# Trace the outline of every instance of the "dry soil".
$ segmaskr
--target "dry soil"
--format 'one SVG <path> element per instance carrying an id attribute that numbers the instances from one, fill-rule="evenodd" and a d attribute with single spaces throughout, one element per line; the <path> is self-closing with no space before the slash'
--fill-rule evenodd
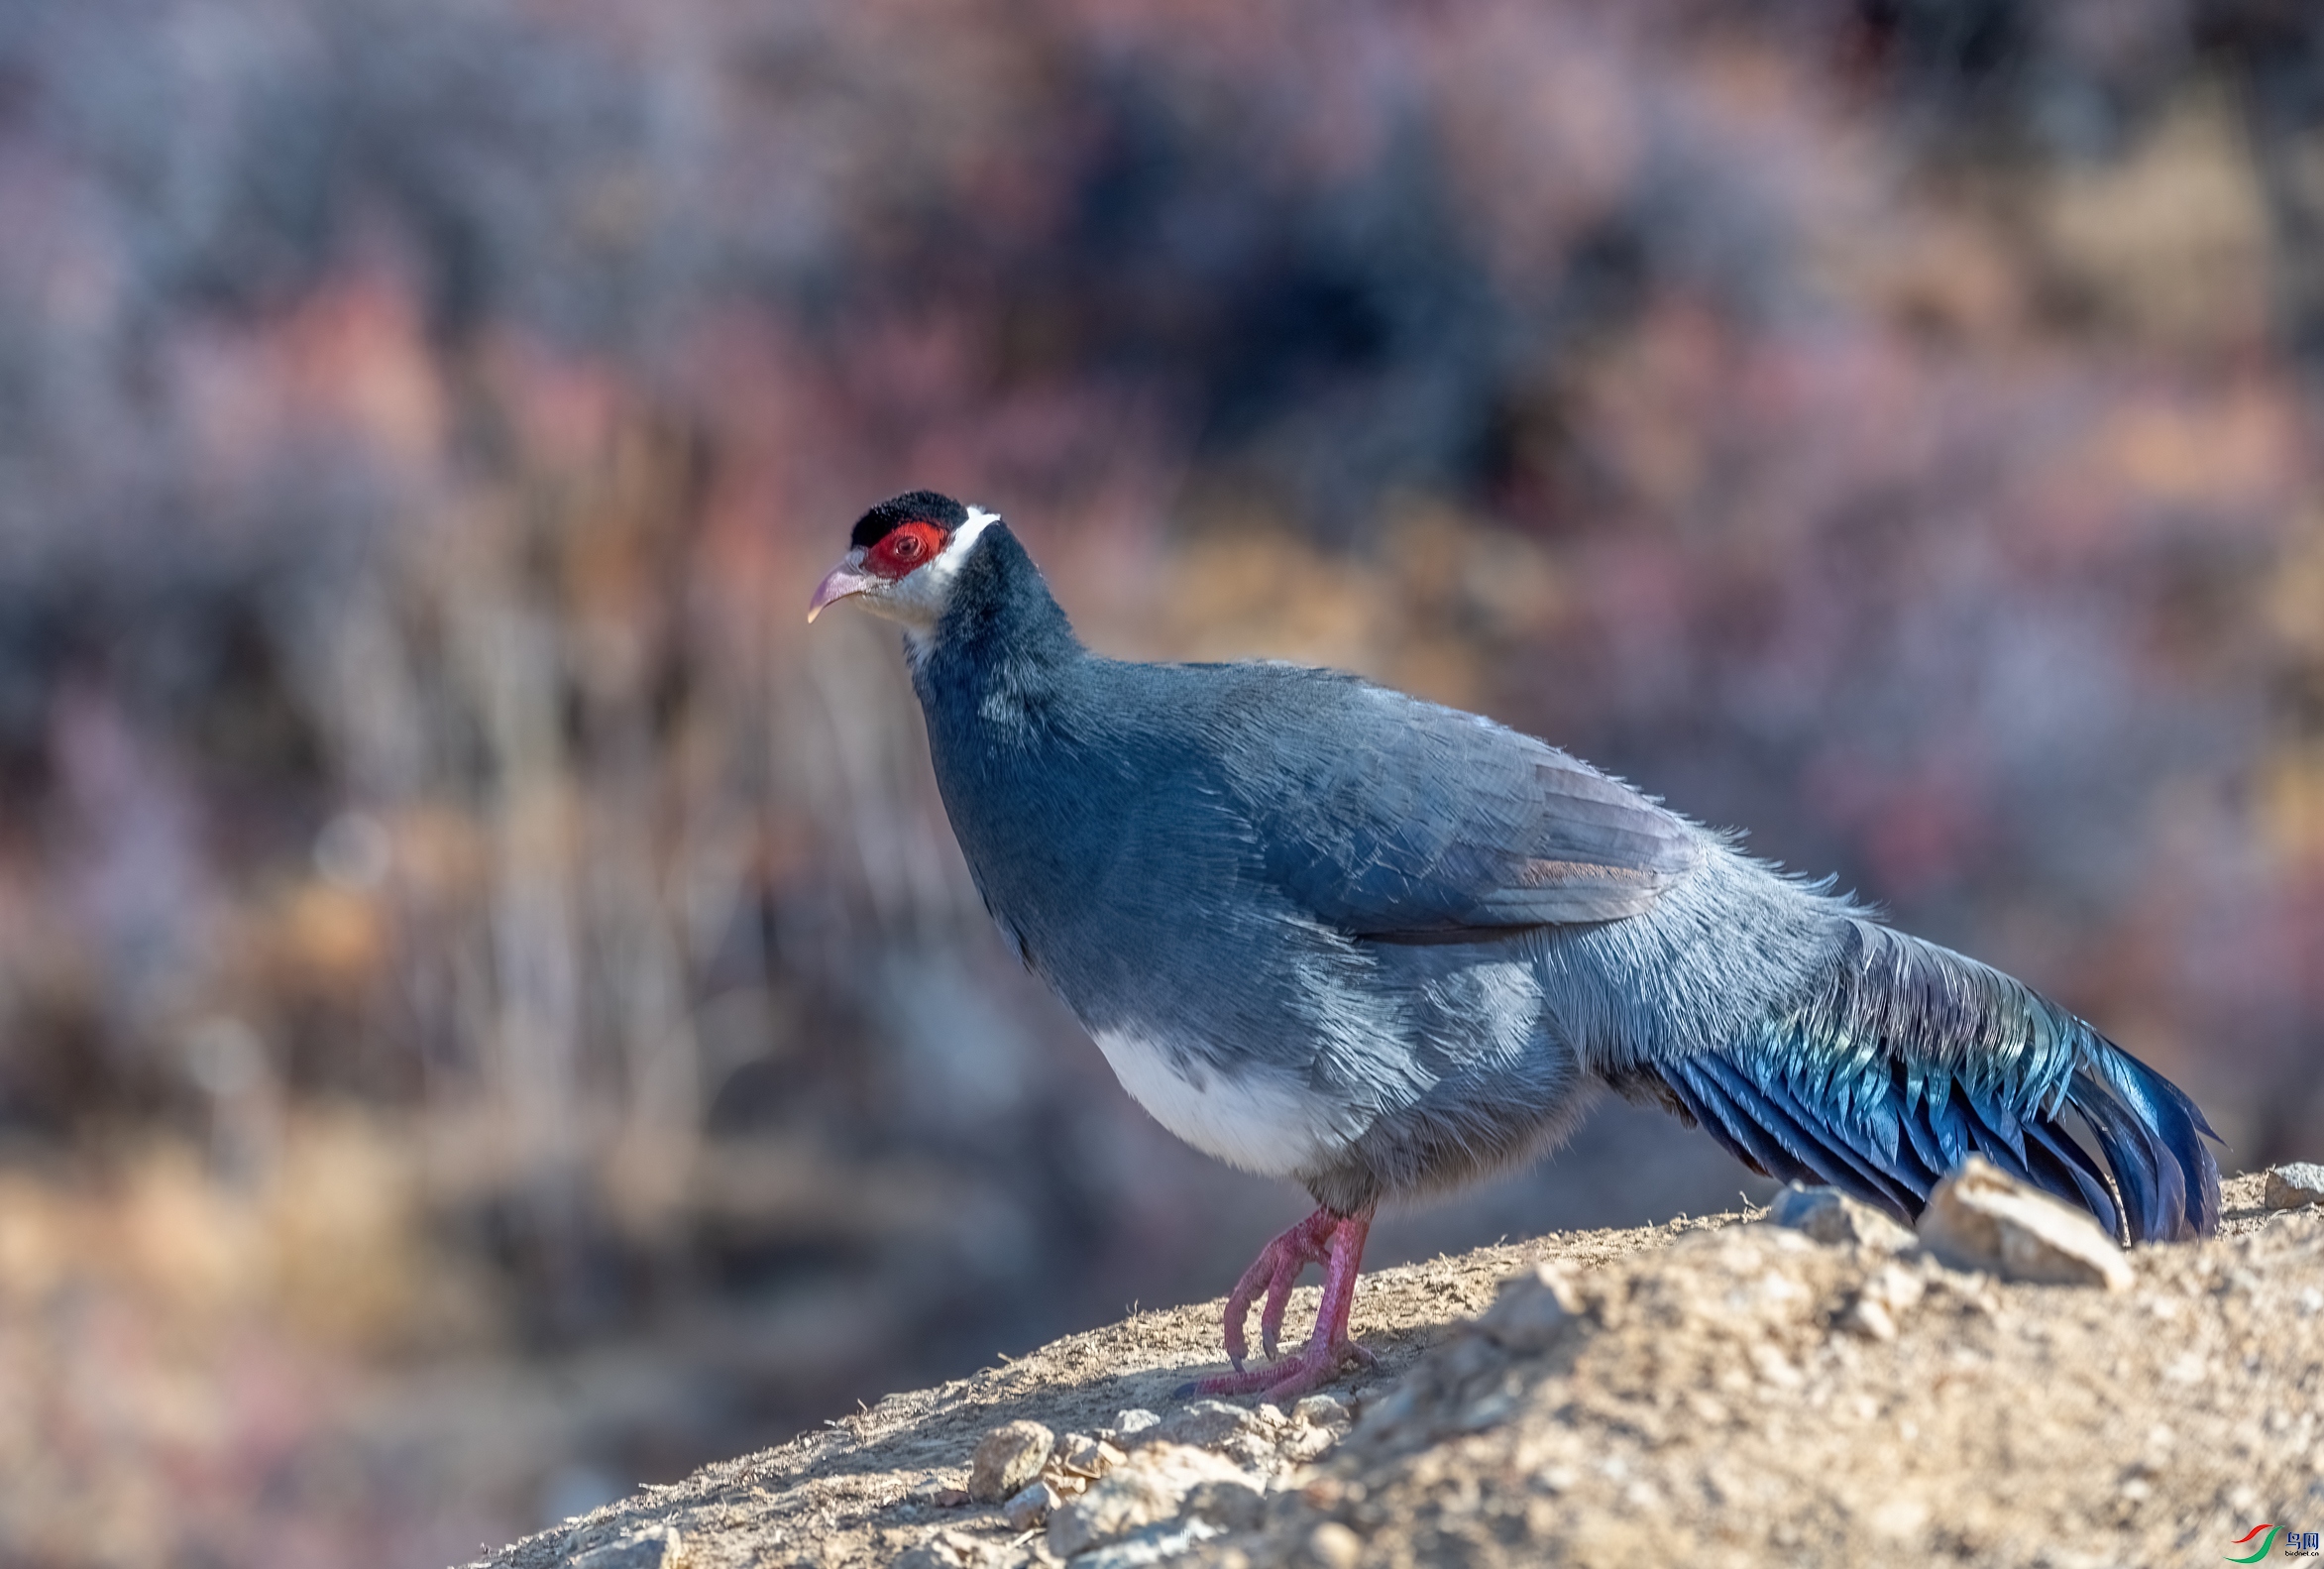
<path id="1" fill-rule="evenodd" d="M 1336 1386 L 1354 1425 L 1329 1403 L 1189 1421 L 1171 1390 L 1217 1363 L 1219 1302 L 1140 1314 L 943 1388 L 900 1395 L 778 1449 L 719 1464 L 512 1545 L 485 1562 L 502 1569 L 730 1569 L 798 1564 L 1014 1567 L 1056 1562 L 1049 1533 L 959 1500 L 974 1445 L 992 1427 L 1021 1417 L 1117 1445 L 1116 1487 L 1175 1454 L 1124 1411 L 1160 1412 L 1164 1429 L 1230 1463 L 1241 1482 L 1155 1505 L 1072 1561 L 1075 1569 L 1182 1562 L 1210 1565 L 1786 1564 L 2172 1565 L 2218 1563 L 2254 1524 L 2324 1530 L 2324 1207 L 2267 1209 L 2258 1175 L 2230 1181 L 2222 1234 L 2201 1244 L 2135 1250 L 2129 1289 L 2022 1285 L 1945 1267 L 1919 1248 L 1826 1243 L 1741 1213 L 1632 1230 L 1560 1234 L 1366 1277 L 1355 1325 L 1381 1366 Z M 1505 1281 L 1548 1266 L 1564 1302 L 1513 1333 L 1477 1326 Z M 1311 1289 L 1294 1300 L 1291 1323 L 1314 1311 Z"/>

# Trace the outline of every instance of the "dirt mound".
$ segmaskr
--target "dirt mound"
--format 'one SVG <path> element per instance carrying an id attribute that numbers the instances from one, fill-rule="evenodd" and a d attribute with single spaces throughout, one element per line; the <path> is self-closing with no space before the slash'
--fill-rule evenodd
<path id="1" fill-rule="evenodd" d="M 2214 1558 L 2256 1524 L 2324 1529 L 2324 1208 L 2267 1209 L 2258 1175 L 2230 1181 L 2222 1235 L 2199 1245 L 2137 1250 L 2120 1288 L 2026 1285 L 1947 1265 L 1909 1238 L 1810 1203 L 1778 1225 L 1732 1214 L 1631 1231 L 1567 1234 L 1381 1273 L 1360 1291 L 1356 1326 L 1382 1367 L 1291 1412 L 1173 1401 L 1170 1392 L 1216 1353 L 1218 1304 L 1142 1314 L 961 1382 L 892 1399 L 782 1448 L 716 1467 L 514 1545 L 488 1561 L 507 1569 L 697 1569 L 795 1564 L 1000 1568 L 1069 1559 L 1076 1569 L 1181 1562 L 1215 1565 L 1782 1563 L 1838 1565 L 1955 1557 L 1984 1564 L 2104 1565 Z M 971 1453 L 990 1430 L 1023 1419 L 1059 1434 L 1041 1479 L 1009 1509 L 966 1502 Z"/>

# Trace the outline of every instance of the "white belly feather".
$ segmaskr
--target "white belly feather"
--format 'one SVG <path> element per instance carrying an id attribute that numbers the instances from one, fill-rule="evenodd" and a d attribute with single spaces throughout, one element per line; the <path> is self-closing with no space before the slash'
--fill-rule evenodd
<path id="1" fill-rule="evenodd" d="M 1286 1177 L 1319 1166 L 1352 1135 L 1336 1127 L 1331 1107 L 1258 1071 L 1231 1079 L 1196 1063 L 1182 1073 L 1167 1048 L 1124 1030 L 1094 1032 L 1094 1039 L 1126 1090 L 1160 1123 L 1188 1144 L 1239 1169 L 1264 1176 Z"/>

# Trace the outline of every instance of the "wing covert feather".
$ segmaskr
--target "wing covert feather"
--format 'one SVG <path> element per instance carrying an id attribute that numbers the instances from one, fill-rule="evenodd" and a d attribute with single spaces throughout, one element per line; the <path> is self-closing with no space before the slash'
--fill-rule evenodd
<path id="1" fill-rule="evenodd" d="M 1359 682 L 1305 692 L 1294 713 L 1271 702 L 1230 752 L 1230 786 L 1261 828 L 1270 874 L 1320 919 L 1362 938 L 1428 940 L 1498 929 L 1613 920 L 1638 915 L 1700 863 L 1706 851 L 1697 830 L 1636 791 L 1547 744 L 1481 719 Z"/>

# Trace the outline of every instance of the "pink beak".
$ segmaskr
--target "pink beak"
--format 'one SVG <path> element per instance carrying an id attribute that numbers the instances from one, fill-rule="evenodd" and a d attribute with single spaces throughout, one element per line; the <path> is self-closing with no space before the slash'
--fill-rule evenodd
<path id="1" fill-rule="evenodd" d="M 838 601 L 880 586 L 883 581 L 862 569 L 865 552 L 859 548 L 850 551 L 820 583 L 809 604 L 807 617 L 811 623 L 829 606 Z"/>

